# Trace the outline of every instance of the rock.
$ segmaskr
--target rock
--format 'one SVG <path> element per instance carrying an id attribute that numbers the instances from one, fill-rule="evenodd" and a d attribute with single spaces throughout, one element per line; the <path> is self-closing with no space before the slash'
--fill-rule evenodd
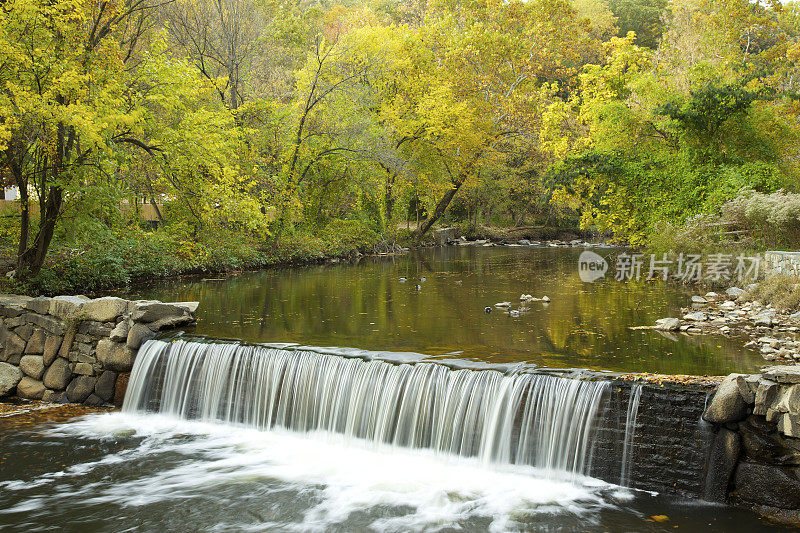
<path id="1" fill-rule="evenodd" d="M 135 357 L 136 352 L 127 347 L 125 344 L 112 342 L 110 339 L 104 339 L 98 343 L 96 352 L 98 360 L 105 369 L 120 372 L 127 372 L 131 370 Z"/>
<path id="2" fill-rule="evenodd" d="M 692 296 L 691 299 L 692 304 L 707 304 L 708 300 L 705 298 L 701 296 Z"/>
<path id="3" fill-rule="evenodd" d="M 23 373 L 35 380 L 40 380 L 44 374 L 45 366 L 43 360 L 43 356 L 39 355 L 26 355 L 21 358 L 19 366 Z"/>
<path id="4" fill-rule="evenodd" d="M 130 373 L 120 373 L 117 377 L 114 388 L 114 395 L 113 402 L 116 407 L 122 407 L 127 389 Z"/>
<path id="5" fill-rule="evenodd" d="M 88 398 L 82 402 L 86 405 L 91 406 L 98 407 L 104 405 L 106 402 L 95 394 L 90 394 Z"/>
<path id="6" fill-rule="evenodd" d="M 55 359 L 55 360 L 45 372 L 44 377 L 44 384 L 47 388 L 55 390 L 61 390 L 65 389 L 72 376 L 69 363 L 66 359 L 59 357 Z"/>
<path id="7" fill-rule="evenodd" d="M 511 303 L 509 302 L 501 302 L 494 304 L 495 307 L 502 308 L 507 308 L 511 306 Z"/>
<path id="8" fill-rule="evenodd" d="M 45 341 L 44 348 L 43 361 L 45 366 L 49 366 L 55 359 L 58 355 L 58 352 L 62 342 L 62 338 L 60 336 L 48 335 Z"/>
<path id="9" fill-rule="evenodd" d="M 715 292 L 712 291 L 705 294 L 705 298 L 709 300 L 713 300 L 718 298 L 719 296 L 719 294 Z"/>
<path id="10" fill-rule="evenodd" d="M 732 287 L 730 288 L 729 288 L 725 291 L 728 296 L 733 298 L 737 298 L 742 295 L 746 293 L 746 291 L 740 288 L 736 287 Z"/>
<path id="11" fill-rule="evenodd" d="M 799 322 L 800 322 L 800 312 L 797 312 L 790 315 L 789 315 L 788 319 L 792 321 Z"/>
<path id="12" fill-rule="evenodd" d="M 74 368 L 73 373 L 79 375 L 91 376 L 95 373 L 91 364 L 86 362 L 77 362 Z"/>
<path id="13" fill-rule="evenodd" d="M 546 303 L 551 301 L 551 299 L 547 296 L 546 295 L 541 298 L 541 301 L 546 302 Z"/>
<path id="14" fill-rule="evenodd" d="M 24 376 L 17 385 L 17 396 L 28 399 L 37 400 L 42 399 L 45 391 L 45 388 L 42 382 L 27 376 Z"/>
<path id="15" fill-rule="evenodd" d="M 681 323 L 680 319 L 674 318 L 663 318 L 656 321 L 655 329 L 665 331 L 675 331 L 680 329 Z"/>
<path id="16" fill-rule="evenodd" d="M 800 366 L 784 365 L 780 365 L 778 366 L 773 366 L 763 369 L 762 374 L 764 378 L 778 383 L 791 384 L 795 384 L 800 383 Z"/>
<path id="17" fill-rule="evenodd" d="M 186 314 L 188 315 L 166 317 L 146 325 L 153 331 L 159 331 L 166 329 L 182 326 L 194 322 L 194 316 Z M 421 285 L 417 285 L 417 290 L 421 289 Z"/>
<path id="18" fill-rule="evenodd" d="M 52 298 L 42 297 L 38 297 L 30 300 L 25 304 L 25 308 L 39 314 L 44 315 L 48 314 Z"/>
<path id="19" fill-rule="evenodd" d="M 735 489 L 742 500 L 753 503 L 786 509 L 800 509 L 800 484 L 797 469 L 789 467 L 783 467 L 772 465 L 766 465 L 748 462 L 740 462 L 737 468 L 734 480 Z"/>
<path id="20" fill-rule="evenodd" d="M 746 404 L 751 405 L 755 403 L 756 392 L 758 381 L 761 378 L 757 375 L 739 375 L 737 378 L 737 385 L 739 389 L 739 392 Z"/>
<path id="21" fill-rule="evenodd" d="M 46 390 L 42 398 L 43 401 L 48 403 L 63 404 L 68 403 L 66 392 L 60 391 Z"/>
<path id="22" fill-rule="evenodd" d="M 723 302 L 720 306 L 721 309 L 726 310 L 733 310 L 737 308 L 737 304 L 733 301 L 730 300 Z"/>
<path id="23" fill-rule="evenodd" d="M 179 317 L 188 314 L 188 311 L 182 307 L 170 304 L 159 302 L 140 303 L 135 307 L 131 315 L 134 322 L 147 323 L 155 322 L 170 317 Z"/>
<path id="24" fill-rule="evenodd" d="M 730 422 L 736 422 L 744 419 L 747 415 L 747 405 L 739 392 L 739 388 L 737 384 L 737 380 L 740 374 L 731 374 L 725 378 L 718 388 L 703 415 L 703 419 L 709 422 L 717 424 L 724 424 Z"/>
<path id="25" fill-rule="evenodd" d="M 87 399 L 89 395 L 93 393 L 96 382 L 96 378 L 88 376 L 77 376 L 69 384 L 66 389 L 67 398 L 74 403 L 80 403 Z"/>
<path id="26" fill-rule="evenodd" d="M 759 379 L 756 390 L 755 404 L 753 414 L 765 416 L 768 410 L 774 403 L 778 397 L 779 390 L 779 386 L 776 382 L 763 378 Z"/>
<path id="27" fill-rule="evenodd" d="M 0 362 L 0 397 L 6 396 L 13 392 L 23 377 L 23 374 L 21 370 L 15 366 L 4 362 Z"/>
<path id="28" fill-rule="evenodd" d="M 58 336 L 62 336 L 66 329 L 65 323 L 51 316 L 40 315 L 33 313 L 27 313 L 24 318 L 28 322 L 36 325 L 42 328 L 48 333 Z"/>
<path id="29" fill-rule="evenodd" d="M 98 379 L 95 385 L 94 393 L 105 402 L 110 402 L 114 395 L 114 390 L 117 374 L 112 371 L 104 371 Z"/>
<path id="30" fill-rule="evenodd" d="M 45 338 L 45 331 L 36 327 L 33 333 L 26 343 L 25 354 L 43 354 L 44 350 Z"/>
<path id="31" fill-rule="evenodd" d="M 517 241 L 517 244 L 524 246 L 529 246 L 531 245 L 531 241 L 527 239 L 521 239 Z"/>
<path id="32" fill-rule="evenodd" d="M 83 306 L 80 314 L 83 319 L 101 322 L 108 322 L 113 321 L 119 316 L 126 312 L 127 308 L 127 301 L 116 297 L 103 297 L 86 302 Z"/>
<path id="33" fill-rule="evenodd" d="M 709 316 L 705 313 L 699 311 L 697 312 L 691 313 L 684 315 L 683 319 L 698 322 L 707 321 Z"/>
<path id="34" fill-rule="evenodd" d="M 30 339 L 34 332 L 33 326 L 29 324 L 25 324 L 14 329 L 14 331 L 26 342 Z"/>
<path id="35" fill-rule="evenodd" d="M 3 354 L 7 361 L 9 357 L 22 354 L 25 348 L 26 343 L 23 339 L 13 332 L 8 332 L 5 336 L 4 342 L 5 346 Z"/>
<path id="36" fill-rule="evenodd" d="M 775 347 L 780 344 L 780 340 L 772 337 L 768 337 L 764 336 L 757 339 L 758 344 L 765 344 L 770 346 L 771 347 Z"/>
<path id="37" fill-rule="evenodd" d="M 741 437 L 736 433 L 722 427 L 714 438 L 708 462 L 708 467 L 703 496 L 705 500 L 722 503 L 726 501 L 730 482 L 737 464 L 741 448 Z"/>
<path id="38" fill-rule="evenodd" d="M 142 343 L 152 338 L 156 335 L 146 324 L 136 323 L 131 327 L 126 340 L 126 346 L 132 350 L 138 350 Z"/>
<path id="39" fill-rule="evenodd" d="M 49 314 L 63 320 L 72 318 L 78 315 L 79 312 L 82 307 L 88 300 L 88 298 L 81 296 L 56 296 L 51 301 L 49 310 Z"/>
<path id="40" fill-rule="evenodd" d="M 800 413 L 790 413 L 782 413 L 778 419 L 777 428 L 780 433 L 786 436 L 795 438 L 800 437 Z"/>
<path id="41" fill-rule="evenodd" d="M 773 323 L 773 318 L 766 314 L 760 314 L 754 317 L 753 316 L 753 321 L 756 326 L 761 326 L 772 327 Z"/>
<path id="42" fill-rule="evenodd" d="M 109 336 L 110 340 L 117 342 L 125 342 L 127 339 L 129 331 L 129 325 L 128 320 L 122 320 L 111 332 Z"/>

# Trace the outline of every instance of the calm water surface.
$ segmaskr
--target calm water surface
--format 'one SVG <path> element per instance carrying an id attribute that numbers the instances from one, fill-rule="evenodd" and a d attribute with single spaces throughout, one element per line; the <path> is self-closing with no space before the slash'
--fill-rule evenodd
<path id="1" fill-rule="evenodd" d="M 744 340 L 716 336 L 693 336 L 632 329 L 628 326 L 652 325 L 658 318 L 680 316 L 680 307 L 688 305 L 692 291 L 679 285 L 656 282 L 617 282 L 613 278 L 585 284 L 578 276 L 577 261 L 581 248 L 452 247 L 417 251 L 393 258 L 365 258 L 356 264 L 338 264 L 247 273 L 216 279 L 173 280 L 140 287 L 128 296 L 176 301 L 200 300 L 196 333 L 259 342 L 290 342 L 308 345 L 349 347 L 382 351 L 403 351 L 489 362 L 529 362 L 546 367 L 572 367 L 631 372 L 715 374 L 756 370 L 765 363 L 757 352 L 743 348 Z M 551 299 L 551 303 L 533 302 L 516 318 L 492 306 L 508 300 L 516 311 L 522 293 Z M 601 255 L 613 258 L 620 250 L 596 249 Z M 483 311 L 487 305 L 494 309 L 489 315 Z"/>

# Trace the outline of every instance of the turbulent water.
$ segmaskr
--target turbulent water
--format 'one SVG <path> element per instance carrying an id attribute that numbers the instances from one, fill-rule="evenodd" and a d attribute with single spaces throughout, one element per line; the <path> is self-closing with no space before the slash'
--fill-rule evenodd
<path id="1" fill-rule="evenodd" d="M 475 458 L 484 463 L 528 465 L 538 468 L 552 478 L 585 474 L 590 460 L 598 408 L 609 387 L 607 382 L 576 380 L 531 373 L 505 374 L 492 370 L 454 370 L 436 363 L 398 364 L 377 360 L 368 361 L 309 351 L 227 343 L 151 340 L 141 349 L 132 374 L 123 410 L 130 413 L 153 411 L 182 418 L 224 422 L 259 429 L 278 427 L 298 432 L 329 431 L 351 439 Z"/>

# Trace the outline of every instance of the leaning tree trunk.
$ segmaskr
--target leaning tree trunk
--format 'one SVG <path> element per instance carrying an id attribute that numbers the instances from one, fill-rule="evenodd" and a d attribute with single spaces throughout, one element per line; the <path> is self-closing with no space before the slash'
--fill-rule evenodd
<path id="1" fill-rule="evenodd" d="M 31 246 L 19 255 L 17 263 L 19 272 L 26 276 L 31 277 L 35 276 L 40 272 L 52 239 L 57 221 L 63 204 L 63 190 L 59 187 L 49 187 L 45 202 L 41 202 L 40 225 L 39 230 Z"/>
<path id="2" fill-rule="evenodd" d="M 424 236 L 446 211 L 449 205 L 461 186 L 464 182 L 466 178 L 466 174 L 461 174 L 452 185 L 452 186 L 439 201 L 431 215 L 424 220 L 416 229 L 415 234 L 418 238 Z"/>

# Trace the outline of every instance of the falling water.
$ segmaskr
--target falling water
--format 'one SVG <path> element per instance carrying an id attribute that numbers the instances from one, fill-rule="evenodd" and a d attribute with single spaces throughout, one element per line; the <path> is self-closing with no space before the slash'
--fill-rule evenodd
<path id="1" fill-rule="evenodd" d="M 624 486 L 628 486 L 630 479 L 630 471 L 633 455 L 633 442 L 635 435 L 636 420 L 638 415 L 639 404 L 642 391 L 642 384 L 636 384 L 631 386 L 627 410 L 621 468 L 620 485 Z"/>
<path id="2" fill-rule="evenodd" d="M 540 374 L 520 373 L 505 374 L 494 370 L 454 370 L 437 363 L 396 364 L 385 361 L 336 356 L 302 349 L 283 349 L 232 343 L 151 340 L 140 349 L 131 377 L 122 411 L 157 411 L 188 419 L 215 421 L 262 429 L 276 426 L 299 432 L 328 431 L 363 440 L 411 448 L 426 448 L 452 455 L 475 456 L 488 463 L 533 465 L 553 479 L 587 472 L 598 409 L 610 386 L 606 382 L 569 379 Z"/>

